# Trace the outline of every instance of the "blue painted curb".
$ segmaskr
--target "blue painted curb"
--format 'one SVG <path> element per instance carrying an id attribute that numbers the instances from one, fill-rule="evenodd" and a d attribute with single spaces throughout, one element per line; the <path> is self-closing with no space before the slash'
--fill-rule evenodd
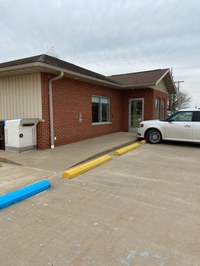
<path id="1" fill-rule="evenodd" d="M 47 180 L 43 180 L 28 186 L 15 191 L 4 195 L 2 196 L 0 196 L 0 209 L 2 209 L 9 206 L 10 205 L 23 200 L 34 195 L 43 191 L 49 188 L 50 188 L 51 185 L 49 181 Z"/>

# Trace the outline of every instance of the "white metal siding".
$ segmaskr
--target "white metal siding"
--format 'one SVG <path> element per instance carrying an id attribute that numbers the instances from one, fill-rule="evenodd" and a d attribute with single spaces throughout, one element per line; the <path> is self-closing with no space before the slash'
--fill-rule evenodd
<path id="1" fill-rule="evenodd" d="M 31 74 L 16 76 L 0 78 L 0 120 L 8 119 L 23 118 L 37 118 L 42 119 L 42 110 L 41 87 L 41 77 L 39 72 Z"/>
<path id="2" fill-rule="evenodd" d="M 154 87 L 155 89 L 163 92 L 167 93 L 167 89 L 165 84 L 163 80 L 162 80 L 157 84 L 158 85 Z"/>

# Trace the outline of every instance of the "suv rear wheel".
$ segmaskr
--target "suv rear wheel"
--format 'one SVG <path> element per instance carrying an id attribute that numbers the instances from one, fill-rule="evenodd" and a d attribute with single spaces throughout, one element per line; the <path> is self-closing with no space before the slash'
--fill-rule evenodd
<path id="1" fill-rule="evenodd" d="M 147 141 L 152 144 L 156 144 L 160 142 L 161 142 L 162 138 L 161 134 L 158 130 L 154 129 L 152 129 L 148 131 L 146 135 Z"/>

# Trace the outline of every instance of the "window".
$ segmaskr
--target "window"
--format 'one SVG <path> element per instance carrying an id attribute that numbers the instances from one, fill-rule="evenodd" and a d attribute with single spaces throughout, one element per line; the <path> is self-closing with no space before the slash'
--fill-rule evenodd
<path id="1" fill-rule="evenodd" d="M 173 121 L 177 121 L 184 122 L 188 121 L 186 122 L 192 121 L 193 113 L 192 111 L 180 111 L 182 112 L 178 112 L 175 114 L 174 115 L 171 119 Z"/>
<path id="2" fill-rule="evenodd" d="M 198 122 L 200 122 L 200 111 L 195 111 L 194 114 L 193 121 Z"/>
<path id="3" fill-rule="evenodd" d="M 161 102 L 161 120 L 164 120 L 165 118 L 165 99 L 162 99 Z"/>
<path id="4" fill-rule="evenodd" d="M 160 100 L 161 99 L 157 98 L 155 100 L 155 119 L 160 119 Z"/>
<path id="5" fill-rule="evenodd" d="M 102 123 L 109 122 L 110 120 L 110 99 L 108 97 L 104 97 L 94 96 L 92 98 L 92 123 Z"/>

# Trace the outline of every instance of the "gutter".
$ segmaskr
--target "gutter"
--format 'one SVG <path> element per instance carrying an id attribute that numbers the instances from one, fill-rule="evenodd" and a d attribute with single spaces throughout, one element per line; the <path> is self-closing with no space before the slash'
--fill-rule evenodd
<path id="1" fill-rule="evenodd" d="M 50 117 L 50 131 L 51 145 L 51 149 L 54 149 L 54 127 L 53 110 L 53 104 L 52 87 L 52 82 L 62 78 L 64 74 L 62 71 L 61 71 L 59 76 L 49 79 L 49 101 Z"/>

